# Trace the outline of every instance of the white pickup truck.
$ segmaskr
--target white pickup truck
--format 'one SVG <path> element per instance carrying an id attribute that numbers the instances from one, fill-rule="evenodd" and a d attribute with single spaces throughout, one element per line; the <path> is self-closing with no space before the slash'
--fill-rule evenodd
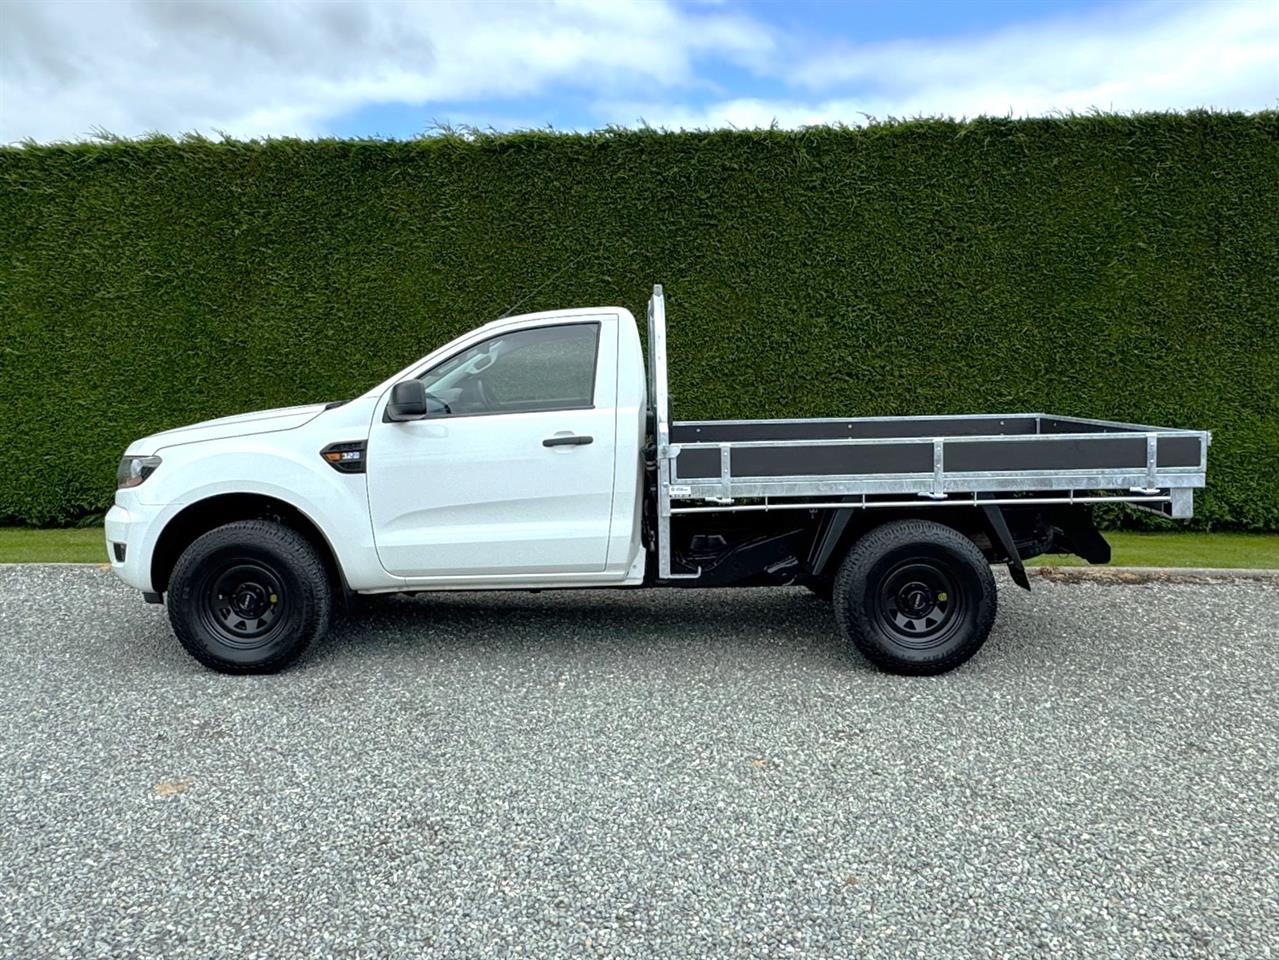
<path id="1" fill-rule="evenodd" d="M 878 667 L 900 673 L 933 674 L 957 667 L 981 648 L 996 615 L 994 563 L 1007 563 L 1016 582 L 1030 589 L 1021 560 L 1043 552 L 1074 552 L 1095 563 L 1109 560 L 1109 547 L 1091 524 L 1089 503 L 1123 501 L 1179 518 L 1192 515 L 1193 489 L 1204 485 L 1209 433 L 1038 414 L 748 421 L 671 422 L 668 390 L 663 290 L 656 286 L 648 310 L 648 370 L 633 315 L 614 306 L 506 317 L 461 336 L 353 400 L 232 416 L 156 434 L 131 443 L 119 465 L 117 497 L 104 525 L 112 570 L 152 602 L 166 602 L 173 629 L 186 650 L 209 668 L 232 673 L 273 672 L 293 662 L 324 634 L 335 606 L 355 594 L 444 590 L 801 585 L 831 599 L 842 634 Z"/>

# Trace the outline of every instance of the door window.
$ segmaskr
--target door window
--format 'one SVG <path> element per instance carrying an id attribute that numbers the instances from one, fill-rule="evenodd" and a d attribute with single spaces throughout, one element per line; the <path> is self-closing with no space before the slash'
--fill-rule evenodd
<path id="1" fill-rule="evenodd" d="M 514 331 L 492 337 L 440 363 L 422 376 L 434 416 L 461 416 L 588 408 L 592 407 L 599 331 L 599 323 L 579 323 Z"/>

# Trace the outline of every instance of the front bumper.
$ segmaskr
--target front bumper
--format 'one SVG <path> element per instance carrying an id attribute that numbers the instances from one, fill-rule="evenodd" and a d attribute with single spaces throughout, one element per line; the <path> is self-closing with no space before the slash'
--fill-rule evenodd
<path id="1" fill-rule="evenodd" d="M 165 508 L 148 506 L 134 502 L 122 503 L 123 497 L 117 496 L 117 502 L 108 512 L 104 521 L 107 558 L 113 572 L 128 585 L 146 593 L 153 592 L 151 580 L 151 558 L 161 525 L 157 521 Z"/>

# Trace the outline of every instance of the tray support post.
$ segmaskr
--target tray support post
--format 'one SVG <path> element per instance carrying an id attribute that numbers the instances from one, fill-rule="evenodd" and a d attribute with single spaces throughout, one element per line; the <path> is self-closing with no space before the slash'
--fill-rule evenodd
<path id="1" fill-rule="evenodd" d="M 720 463 L 720 481 L 721 485 L 720 502 L 725 503 L 732 503 L 731 449 L 729 444 L 723 442 L 719 445 Z"/>

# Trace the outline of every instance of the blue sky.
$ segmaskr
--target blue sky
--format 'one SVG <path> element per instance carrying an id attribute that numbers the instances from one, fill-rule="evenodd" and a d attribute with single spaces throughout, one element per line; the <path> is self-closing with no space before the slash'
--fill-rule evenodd
<path id="1" fill-rule="evenodd" d="M 0 141 L 80 139 L 99 129 L 130 137 L 153 131 L 258 136 L 415 136 L 440 123 L 481 127 L 587 129 L 644 122 L 670 128 L 861 123 L 868 116 L 1040 115 L 1064 111 L 1214 108 L 1252 110 L 1279 106 L 1279 3 L 1274 0 L 1055 0 L 855 2 L 694 2 L 690 0 L 436 0 L 225 3 L 206 0 L 79 3 L 20 0 L 4 5 L 0 49 Z"/>
<path id="2" fill-rule="evenodd" d="M 815 0 L 780 1 L 734 4 L 738 9 L 786 34 L 810 37 L 815 46 L 835 36 L 866 43 L 911 39 L 980 37 L 1012 25 L 1039 22 L 1106 9 L 1102 3 L 1067 0 L 1031 2 L 1027 0 L 982 0 L 970 3 L 939 0 L 888 2 L 839 2 Z M 588 92 L 567 87 L 529 97 L 487 98 L 477 101 L 457 100 L 418 105 L 398 103 L 369 104 L 332 119 L 325 131 L 340 136 L 413 136 L 436 121 L 481 126 L 552 126 L 571 130 L 599 126 Z M 727 60 L 707 62 L 701 76 L 707 86 L 686 92 L 682 102 L 695 107 L 705 107 L 724 91 L 740 97 L 768 98 L 785 89 L 784 83 Z M 620 116 L 611 122 L 629 125 L 641 118 Z"/>

